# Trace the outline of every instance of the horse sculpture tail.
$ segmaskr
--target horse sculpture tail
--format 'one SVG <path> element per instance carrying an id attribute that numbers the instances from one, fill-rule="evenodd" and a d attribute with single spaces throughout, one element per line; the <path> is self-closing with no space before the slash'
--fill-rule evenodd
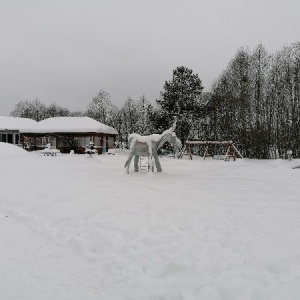
<path id="1" fill-rule="evenodd" d="M 128 138 L 128 148 L 130 149 L 132 141 L 137 138 L 138 134 L 134 133 L 133 133 L 129 135 Z"/>
<path id="2" fill-rule="evenodd" d="M 128 140 L 128 147 L 130 150 L 130 146 L 133 139 L 133 136 L 129 135 Z"/>

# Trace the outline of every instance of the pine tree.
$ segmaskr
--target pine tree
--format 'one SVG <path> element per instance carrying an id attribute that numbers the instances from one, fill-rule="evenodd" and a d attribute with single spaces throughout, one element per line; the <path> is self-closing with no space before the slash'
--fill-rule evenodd
<path id="1" fill-rule="evenodd" d="M 194 120 L 195 114 L 199 112 L 201 95 L 203 88 L 201 81 L 198 76 L 198 74 L 194 74 L 192 70 L 182 66 L 176 68 L 173 72 L 173 77 L 171 81 L 165 81 L 164 90 L 161 94 L 161 99 L 157 100 L 157 104 L 162 110 L 162 114 L 166 119 L 167 125 L 165 129 L 172 123 L 175 116 L 178 118 L 177 128 L 178 136 L 183 142 L 187 139 Z"/>
<path id="2" fill-rule="evenodd" d="M 120 133 L 123 137 L 122 139 L 126 144 L 128 141 L 128 134 L 133 133 L 137 132 L 137 121 L 139 117 L 138 114 L 137 110 L 137 106 L 134 100 L 130 97 L 128 97 L 125 102 L 121 109 L 121 115 L 122 129 Z"/>
<path id="3" fill-rule="evenodd" d="M 109 93 L 103 90 L 100 90 L 97 95 L 97 96 L 92 99 L 92 101 L 88 106 L 86 111 L 86 115 L 102 123 L 107 125 L 111 125 L 114 112 L 116 108 L 111 102 Z"/>
<path id="4" fill-rule="evenodd" d="M 138 133 L 142 135 L 148 135 L 153 133 L 153 127 L 150 119 L 150 115 L 149 111 L 151 106 L 149 102 L 146 99 L 144 95 L 139 99 L 139 100 L 136 105 L 137 114 L 138 118 L 136 124 L 136 129 L 137 129 L 136 133 Z"/>

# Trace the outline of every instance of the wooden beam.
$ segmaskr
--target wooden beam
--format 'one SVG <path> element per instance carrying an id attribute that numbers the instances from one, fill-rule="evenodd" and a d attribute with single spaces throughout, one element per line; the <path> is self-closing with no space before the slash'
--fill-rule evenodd
<path id="1" fill-rule="evenodd" d="M 218 144 L 229 145 L 233 143 L 232 141 L 186 141 L 186 144 L 190 144 L 194 145 L 192 144 L 199 145 L 213 145 Z"/>

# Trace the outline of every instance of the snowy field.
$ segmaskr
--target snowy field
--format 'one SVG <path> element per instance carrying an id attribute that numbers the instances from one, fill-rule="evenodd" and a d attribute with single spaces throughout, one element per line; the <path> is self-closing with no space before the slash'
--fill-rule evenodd
<path id="1" fill-rule="evenodd" d="M 133 165 L 129 176 L 123 168 L 127 156 L 120 154 L 99 156 L 91 158 L 85 155 L 62 154 L 55 157 L 26 152 L 16 146 L 0 143 L 0 244 L 0 299 L 27 300 L 43 299 L 102 300 L 164 300 L 219 300 L 260 300 L 296 300 L 300 299 L 300 169 L 292 169 L 300 164 L 300 160 L 257 161 L 248 159 L 227 162 L 212 159 L 176 160 L 169 157 L 161 158 L 163 173 L 133 172 Z"/>

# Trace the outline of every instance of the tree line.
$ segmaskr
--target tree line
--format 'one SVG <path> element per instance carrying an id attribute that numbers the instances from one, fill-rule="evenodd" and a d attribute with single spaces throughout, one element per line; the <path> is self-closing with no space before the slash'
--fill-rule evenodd
<path id="1" fill-rule="evenodd" d="M 200 78 L 193 70 L 183 66 L 178 67 L 174 70 L 170 81 L 165 81 L 159 98 L 154 105 L 149 102 L 143 94 L 137 101 L 128 96 L 120 109 L 111 102 L 109 93 L 101 89 L 84 112 L 72 112 L 55 104 L 48 106 L 43 105 L 38 99 L 31 101 L 20 101 L 11 113 L 12 116 L 32 118 L 38 121 L 49 117 L 64 116 L 88 116 L 96 120 L 113 127 L 118 131 L 117 144 L 122 147 L 127 144 L 129 134 L 134 132 L 144 135 L 161 132 L 170 127 L 176 116 L 178 121 L 176 131 L 177 135 L 183 143 L 187 140 L 233 140 L 245 157 L 265 159 L 285 156 L 288 150 L 292 150 L 294 157 L 300 157 L 300 42 L 282 47 L 284 48 L 271 55 L 261 43 L 252 51 L 246 48 L 240 48 L 226 68 L 213 83 L 209 90 L 205 91 Z"/>
<path id="2" fill-rule="evenodd" d="M 213 139 L 231 139 L 240 145 L 241 150 L 246 157 L 265 159 L 274 158 L 285 156 L 288 150 L 292 150 L 294 156 L 299 157 L 300 151 L 300 42 L 285 47 L 274 54 L 269 54 L 263 45 L 259 44 L 253 51 L 243 48 L 239 49 L 224 71 L 214 83 L 207 97 L 206 110 L 206 117 L 202 125 L 205 129 L 201 137 Z"/>
<path id="3" fill-rule="evenodd" d="M 38 121 L 52 117 L 80 117 L 87 116 L 116 129 L 119 133 L 116 141 L 118 146 L 126 147 L 128 140 L 128 135 L 133 132 L 143 135 L 147 135 L 153 133 L 155 130 L 150 119 L 150 114 L 154 114 L 153 106 L 149 102 L 144 95 L 136 101 L 129 97 L 128 97 L 120 109 L 112 103 L 110 98 L 110 94 L 101 89 L 88 105 L 85 111 L 71 111 L 66 108 L 53 103 L 48 106 L 42 103 L 39 99 L 31 100 L 22 100 L 17 103 L 10 115 L 16 117 L 29 118 Z"/>

